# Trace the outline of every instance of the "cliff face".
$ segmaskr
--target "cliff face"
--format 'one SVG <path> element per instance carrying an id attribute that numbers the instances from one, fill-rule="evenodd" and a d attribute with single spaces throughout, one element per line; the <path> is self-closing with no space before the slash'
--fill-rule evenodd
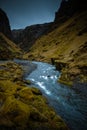
<path id="1" fill-rule="evenodd" d="M 0 10 L 0 58 L 1 60 L 5 59 L 9 59 L 21 57 L 21 49 L 15 45 L 16 44 L 11 41 L 12 38 L 12 35 L 9 22 L 8 18 L 5 12 L 1 9 Z"/>
<path id="2" fill-rule="evenodd" d="M 59 22 L 60 19 L 62 23 L 63 22 L 65 21 L 72 16 L 77 13 L 81 13 L 81 12 L 86 10 L 87 8 L 87 1 L 85 0 L 81 1 L 83 0 L 62 0 L 60 8 L 56 13 L 55 16 L 55 21 L 53 22 Z"/>
<path id="3" fill-rule="evenodd" d="M 58 70 L 61 70 L 62 73 L 61 74 L 59 81 L 66 84 L 72 85 L 73 83 L 76 79 L 80 80 L 80 82 L 87 82 L 87 40 L 87 5 L 85 0 L 81 1 L 70 0 L 68 1 L 63 1 L 59 10 L 60 11 L 56 13 L 56 17 L 53 26 L 53 30 L 49 33 L 46 35 L 45 35 L 38 39 L 37 40 L 34 45 L 30 48 L 29 53 L 27 53 L 24 57 L 32 60 L 36 60 L 50 62 L 50 59 L 54 60 L 55 63 Z"/>
<path id="4" fill-rule="evenodd" d="M 0 32 L 1 32 L 7 37 L 10 39 L 12 39 L 12 35 L 9 22 L 8 18 L 5 12 L 1 9 L 0 10 Z"/>
<path id="5" fill-rule="evenodd" d="M 49 24 L 40 24 L 29 26 L 22 30 L 13 30 L 12 32 L 14 37 L 14 41 L 18 44 L 19 44 L 19 45 L 24 51 L 28 51 L 30 47 L 34 44 L 37 39 L 47 32 L 48 28 L 50 27 L 51 23 Z"/>

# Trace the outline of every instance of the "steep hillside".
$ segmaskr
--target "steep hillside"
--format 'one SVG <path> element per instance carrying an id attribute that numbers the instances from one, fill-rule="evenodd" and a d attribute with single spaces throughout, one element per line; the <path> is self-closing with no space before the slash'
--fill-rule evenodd
<path id="1" fill-rule="evenodd" d="M 51 24 L 52 23 L 46 23 L 44 24 L 40 24 L 29 26 L 24 29 L 14 30 L 12 32 L 14 39 L 14 40 L 23 50 L 28 51 L 29 49 L 35 42 L 39 37 L 46 33 L 49 28 Z"/>
<path id="2" fill-rule="evenodd" d="M 56 14 L 56 19 L 54 23 L 55 29 L 52 31 L 47 35 L 45 35 L 38 39 L 35 44 L 31 47 L 30 51 L 23 57 L 32 60 L 44 61 L 49 62 L 52 60 L 55 63 L 58 70 L 61 70 L 62 73 L 59 80 L 64 83 L 66 84 L 72 85 L 72 84 L 76 79 L 82 81 L 80 82 L 84 82 L 87 81 L 87 74 L 86 76 L 87 70 L 87 12 L 86 7 L 87 5 L 85 0 L 81 1 L 78 1 L 73 0 L 73 5 L 76 7 L 70 6 L 68 9 L 68 11 L 71 15 L 68 18 L 68 14 L 64 19 L 66 19 L 61 23 L 61 17 L 62 15 L 63 17 L 64 12 L 63 8 L 67 9 L 67 6 L 69 6 L 71 1 L 72 4 L 72 0 L 70 0 L 66 2 L 63 0 L 63 1 L 59 10 L 63 10 L 63 14 L 61 15 L 61 13 L 60 12 Z M 67 5 L 62 6 L 63 2 L 67 3 L 65 4 Z M 79 2 L 80 2 L 81 5 L 78 9 Z M 57 22 L 58 16 L 60 20 L 58 20 Z M 72 11 L 71 9 L 70 7 L 72 7 Z M 72 13 L 69 12 L 70 10 Z M 67 10 L 66 13 L 67 14 Z M 59 24 L 60 22 L 61 24 Z M 75 9 L 76 8 L 76 11 Z M 56 26 L 57 25 L 59 26 Z"/>
<path id="3" fill-rule="evenodd" d="M 0 60 L 6 59 L 19 58 L 21 57 L 21 50 L 11 41 L 5 36 L 3 35 L 5 34 L 0 33 Z"/>
<path id="4" fill-rule="evenodd" d="M 9 20 L 5 12 L 1 9 L 0 10 L 0 32 L 1 32 L 7 37 L 10 39 L 12 39 L 12 35 L 10 27 Z"/>
<path id="5" fill-rule="evenodd" d="M 1 9 L 0 10 L 0 58 L 1 60 L 6 59 L 18 58 L 16 57 L 20 58 L 21 56 L 21 49 L 18 47 L 11 41 L 12 39 L 12 34 L 9 22 L 9 20 L 5 12 Z M 9 40 L 10 38 L 11 40 Z"/>
<path id="6" fill-rule="evenodd" d="M 68 19 L 76 13 L 81 13 L 83 11 L 87 10 L 87 1 L 85 0 L 62 0 L 61 5 L 61 6 L 57 12 L 56 11 L 55 17 L 55 21 L 53 22 L 57 22 L 57 25 L 59 21 L 62 22 L 63 22 Z"/>

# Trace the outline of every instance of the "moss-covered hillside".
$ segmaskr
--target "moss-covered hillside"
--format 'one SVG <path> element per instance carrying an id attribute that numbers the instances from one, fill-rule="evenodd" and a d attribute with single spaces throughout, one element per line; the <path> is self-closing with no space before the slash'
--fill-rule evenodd
<path id="1" fill-rule="evenodd" d="M 28 50 L 30 50 L 29 53 L 25 54 L 24 57 L 24 58 L 32 60 L 44 61 L 48 62 L 52 61 L 51 60 L 52 57 L 55 63 L 56 63 L 57 69 L 61 69 L 62 73 L 60 78 L 60 82 L 67 83 L 72 86 L 72 82 L 76 79 L 81 80 L 79 81 L 83 82 L 87 81 L 87 11 L 85 10 L 83 11 L 78 13 L 78 12 L 73 14 L 73 16 L 69 18 L 59 26 L 58 26 L 52 31 L 47 35 L 45 35 L 38 39 L 34 45 Z M 55 27 L 57 23 L 54 23 Z"/>
<path id="2" fill-rule="evenodd" d="M 0 33 L 0 59 L 3 60 L 7 59 L 20 58 L 21 56 L 21 49 L 17 47 L 14 43 L 5 36 L 3 35 L 5 34 Z"/>
<path id="3" fill-rule="evenodd" d="M 25 81 L 23 79 L 23 73 L 22 66 L 19 65 L 13 62 L 0 62 L 0 130 L 61 130 L 68 130 L 67 126 L 66 125 L 60 117 L 56 115 L 56 114 L 53 110 L 53 109 L 48 106 L 47 101 L 42 95 L 42 93 L 37 89 L 33 87 L 28 87 L 25 85 Z"/>

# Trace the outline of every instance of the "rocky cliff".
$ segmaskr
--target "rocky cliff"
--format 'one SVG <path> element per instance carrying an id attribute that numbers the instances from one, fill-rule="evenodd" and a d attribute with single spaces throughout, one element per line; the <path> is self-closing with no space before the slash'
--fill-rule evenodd
<path id="1" fill-rule="evenodd" d="M 87 8 L 87 1 L 85 0 L 81 1 L 83 0 L 62 0 L 61 5 L 61 6 L 57 12 L 55 14 L 55 18 L 54 22 L 57 22 L 58 23 L 60 19 L 62 23 L 63 22 L 67 20 L 67 19 L 71 17 L 76 13 L 81 13 L 81 12 L 86 10 Z"/>
<path id="2" fill-rule="evenodd" d="M 87 5 L 86 0 L 76 0 L 78 1 L 73 0 L 69 0 L 67 1 L 63 0 L 60 7 L 59 11 L 56 14 L 55 20 L 53 25 L 52 26 L 53 30 L 46 35 L 45 35 L 38 39 L 37 40 L 34 45 L 30 48 L 29 53 L 27 53 L 24 57 L 32 60 L 36 60 L 50 62 L 50 59 L 55 62 L 57 69 L 62 71 L 59 81 L 61 82 L 70 85 L 72 85 L 75 80 L 77 80 L 81 82 L 87 82 L 87 74 L 86 76 L 87 70 Z"/>
<path id="3" fill-rule="evenodd" d="M 21 54 L 21 50 L 18 46 L 17 48 L 17 45 L 14 45 L 16 44 L 11 41 L 12 37 L 12 35 L 9 22 L 8 18 L 5 12 L 1 9 L 0 10 L 0 59 L 2 60 L 16 58 L 22 57 L 21 56 L 22 52 Z"/>
<path id="4" fill-rule="evenodd" d="M 50 22 L 49 24 L 47 23 L 45 24 L 40 24 L 29 26 L 24 29 L 17 30 L 13 30 L 12 32 L 14 39 L 14 40 L 24 51 L 28 51 L 30 47 L 34 44 L 37 39 L 46 33 L 47 33 L 48 30 L 51 24 Z"/>
<path id="5" fill-rule="evenodd" d="M 1 9 L 0 10 L 0 32 L 1 32 L 7 37 L 10 39 L 12 39 L 12 35 L 10 26 L 8 17 L 7 16 L 5 12 Z"/>

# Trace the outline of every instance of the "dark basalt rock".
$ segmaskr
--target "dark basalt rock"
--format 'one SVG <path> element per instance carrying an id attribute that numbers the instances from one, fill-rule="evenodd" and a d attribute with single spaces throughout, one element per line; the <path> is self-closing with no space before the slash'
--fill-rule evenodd
<path id="1" fill-rule="evenodd" d="M 10 27 L 9 20 L 5 12 L 0 8 L 0 32 L 1 32 L 7 37 L 10 39 L 12 39 L 12 35 Z"/>
<path id="2" fill-rule="evenodd" d="M 69 18 L 76 13 L 83 12 L 81 11 L 87 10 L 87 1 L 85 0 L 62 0 L 61 5 L 59 9 L 55 14 L 55 22 L 59 22 L 60 19 L 62 23 L 63 22 L 64 22 Z"/>

